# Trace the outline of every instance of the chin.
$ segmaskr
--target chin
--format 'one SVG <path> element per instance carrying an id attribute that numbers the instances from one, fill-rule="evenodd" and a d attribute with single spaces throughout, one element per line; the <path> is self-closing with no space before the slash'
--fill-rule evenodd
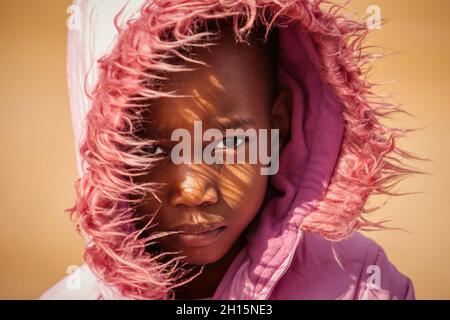
<path id="1" fill-rule="evenodd" d="M 218 261 L 219 260 L 223 257 L 225 253 L 213 248 L 203 247 L 205 248 L 197 248 L 191 249 L 187 252 L 185 253 L 186 257 L 185 261 L 189 263 L 189 264 L 198 265 L 204 265 L 213 263 Z"/>

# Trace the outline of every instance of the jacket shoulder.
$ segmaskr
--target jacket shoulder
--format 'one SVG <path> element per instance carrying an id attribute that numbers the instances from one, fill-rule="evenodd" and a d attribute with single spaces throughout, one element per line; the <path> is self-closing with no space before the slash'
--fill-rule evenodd
<path id="1" fill-rule="evenodd" d="M 359 276 L 356 284 L 356 288 L 354 296 L 355 299 L 398 299 L 407 300 L 414 299 L 414 288 L 411 280 L 399 271 L 389 259 L 382 247 L 373 240 L 355 231 L 348 239 L 344 240 L 337 245 L 337 258 L 342 257 L 342 264 L 349 266 L 349 270 L 360 270 Z"/>
<path id="2" fill-rule="evenodd" d="M 373 240 L 368 238 L 357 232 L 352 233 L 347 239 L 340 241 L 329 241 L 315 234 L 305 232 L 301 243 L 297 250 L 293 263 L 285 277 L 287 281 L 282 281 L 288 288 L 282 289 L 288 292 L 298 292 L 298 299 L 414 299 L 414 290 L 411 280 L 398 271 L 396 267 L 390 262 L 383 249 Z"/>

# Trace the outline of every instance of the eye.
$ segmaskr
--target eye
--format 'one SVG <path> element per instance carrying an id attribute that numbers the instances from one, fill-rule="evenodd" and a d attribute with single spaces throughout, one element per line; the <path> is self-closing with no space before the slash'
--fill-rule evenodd
<path id="1" fill-rule="evenodd" d="M 160 146 L 156 145 L 149 145 L 143 150 L 148 153 L 155 156 L 155 155 L 159 155 L 164 153 L 164 151 Z"/>
<path id="2" fill-rule="evenodd" d="M 231 136 L 233 137 L 229 137 L 225 138 L 221 141 L 216 144 L 216 149 L 236 148 L 243 144 L 246 140 L 246 138 L 245 137 L 235 136 Z"/>

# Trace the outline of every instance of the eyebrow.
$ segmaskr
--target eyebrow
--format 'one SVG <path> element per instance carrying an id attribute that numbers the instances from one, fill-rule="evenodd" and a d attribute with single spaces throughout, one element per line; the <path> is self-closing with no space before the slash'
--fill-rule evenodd
<path id="1" fill-rule="evenodd" d="M 219 128 L 223 130 L 228 129 L 242 127 L 255 124 L 255 120 L 251 119 L 241 118 L 226 118 L 224 119 L 218 119 L 219 127 Z"/>
<path id="2" fill-rule="evenodd" d="M 217 129 L 224 131 L 227 129 L 242 128 L 247 126 L 256 124 L 256 121 L 254 119 L 246 118 L 237 118 L 239 117 L 231 118 L 227 117 L 225 118 L 218 118 L 217 120 L 218 126 L 217 124 Z M 153 128 L 150 130 L 148 135 L 150 139 L 160 140 L 163 141 L 163 140 L 170 141 L 170 138 L 165 139 L 160 137 L 170 137 L 173 130 L 158 127 L 156 131 Z"/>

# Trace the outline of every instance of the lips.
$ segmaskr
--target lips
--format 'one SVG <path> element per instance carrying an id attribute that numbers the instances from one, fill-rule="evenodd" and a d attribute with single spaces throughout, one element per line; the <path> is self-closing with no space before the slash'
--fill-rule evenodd
<path id="1" fill-rule="evenodd" d="M 216 241 L 226 228 L 226 224 L 200 225 L 187 225 L 182 225 L 175 228 L 171 229 L 171 231 L 181 231 L 181 233 L 175 234 L 174 237 L 185 246 L 190 246 L 194 247 L 205 246 L 210 244 Z"/>
<path id="2" fill-rule="evenodd" d="M 222 223 L 223 224 L 211 224 L 207 225 L 197 224 L 185 224 L 174 228 L 169 231 L 182 231 L 183 233 L 195 235 L 215 230 L 216 229 L 226 226 L 226 225 Z"/>

